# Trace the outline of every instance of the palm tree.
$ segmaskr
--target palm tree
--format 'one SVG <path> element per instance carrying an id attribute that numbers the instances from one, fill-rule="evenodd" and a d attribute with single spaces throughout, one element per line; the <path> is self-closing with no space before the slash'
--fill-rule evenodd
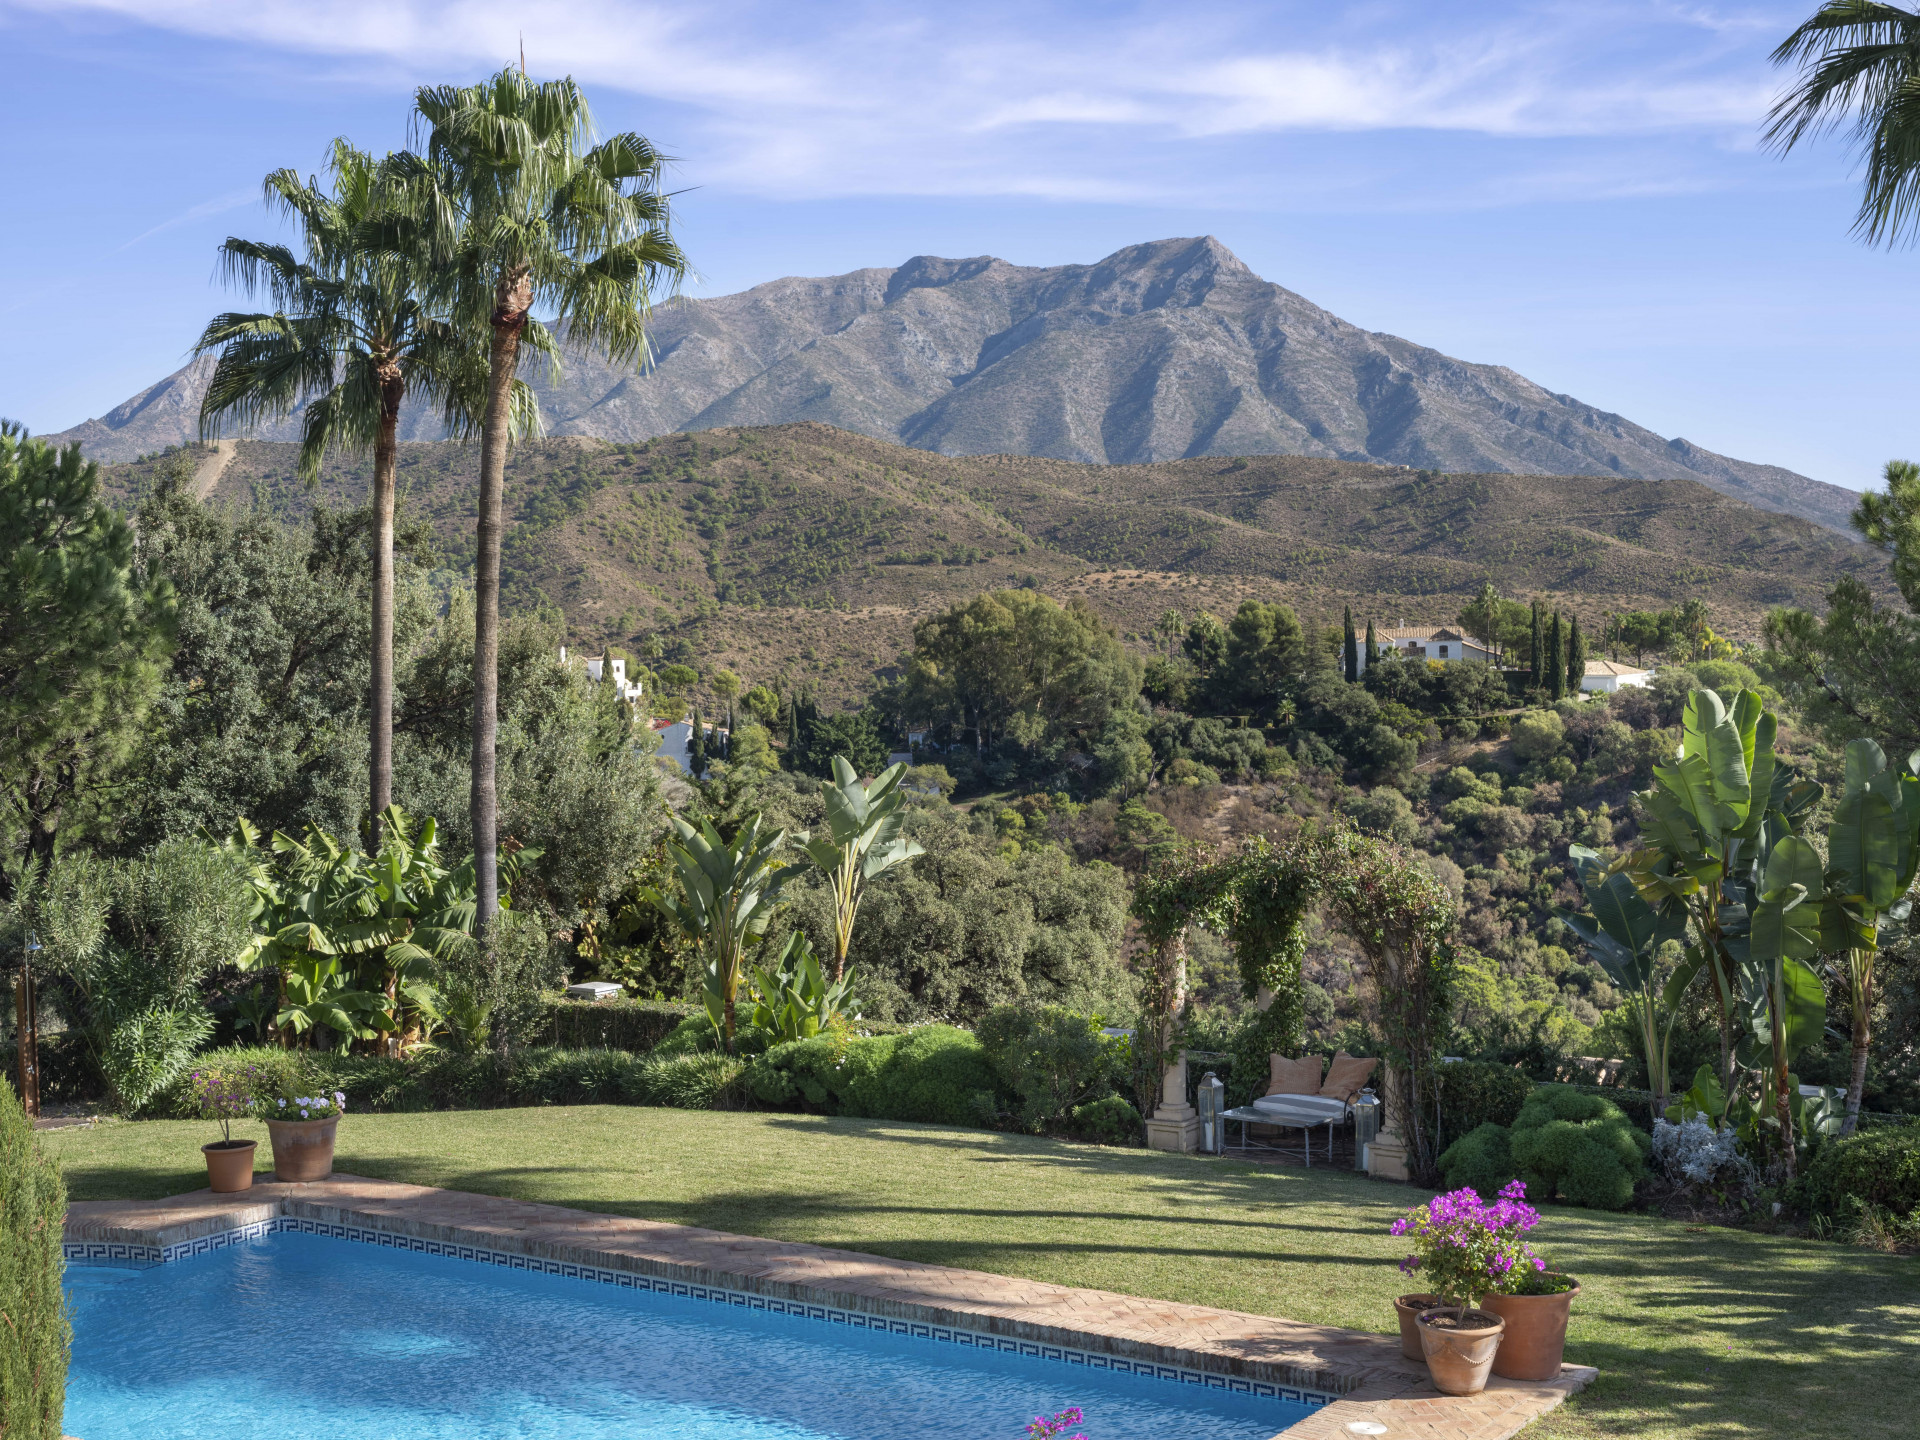
<path id="1" fill-rule="evenodd" d="M 382 819 L 391 803 L 392 753 L 395 493 L 398 413 L 409 394 L 442 404 L 450 430 L 469 431 L 485 375 L 483 356 L 423 303 L 424 271 L 420 249 L 373 235 L 393 194 L 393 165 L 336 140 L 330 162 L 332 190 L 283 168 L 264 180 L 265 196 L 301 228 L 304 258 L 286 246 L 229 237 L 220 252 L 224 278 L 272 301 L 273 313 L 222 313 L 207 326 L 194 351 L 219 355 L 199 416 L 200 436 L 207 441 L 300 411 L 303 425 L 298 471 L 312 484 L 328 451 L 373 452 L 373 498 L 369 812 L 372 847 L 379 848 Z"/>
<path id="2" fill-rule="evenodd" d="M 831 883 L 834 905 L 833 981 L 843 980 L 855 919 L 868 882 L 925 852 L 919 842 L 903 837 L 905 795 L 899 790 L 908 766 L 895 762 L 869 786 L 862 783 L 846 757 L 836 755 L 832 762 L 834 778 L 821 784 L 826 816 L 823 834 L 817 832 L 803 843 L 807 853 Z"/>
<path id="3" fill-rule="evenodd" d="M 1764 138 L 1783 155 L 1803 138 L 1829 132 L 1853 115 L 1851 130 L 1866 160 L 1865 186 L 1854 229 L 1870 244 L 1920 238 L 1920 72 L 1920 11 L 1872 0 L 1830 0 L 1777 47 L 1771 58 L 1778 65 L 1798 65 L 1798 82 L 1773 106 Z"/>
<path id="4" fill-rule="evenodd" d="M 628 132 L 594 145 L 586 99 L 571 78 L 540 83 L 509 67 L 479 86 L 424 87 L 416 95 L 416 122 L 427 129 L 426 153 L 418 174 L 413 211 L 442 244 L 439 291 L 462 334 L 487 340 L 489 372 L 483 420 L 475 577 L 475 638 L 471 808 L 480 926 L 487 926 L 497 906 L 497 799 L 495 773 L 499 591 L 504 473 L 507 451 L 516 430 L 512 396 L 523 345 L 558 365 L 553 333 L 530 313 L 539 305 L 572 343 L 597 349 L 617 364 L 644 362 L 653 291 L 681 280 L 687 263 L 670 235 L 668 198 L 658 187 L 666 159 L 643 137 Z"/>

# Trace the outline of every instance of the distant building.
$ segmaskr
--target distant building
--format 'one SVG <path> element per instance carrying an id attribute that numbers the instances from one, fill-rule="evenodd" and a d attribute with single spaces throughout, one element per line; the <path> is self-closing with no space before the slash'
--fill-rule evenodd
<path id="1" fill-rule="evenodd" d="M 657 762 L 669 762 L 685 775 L 690 769 L 689 752 L 692 729 L 691 720 L 672 722 L 656 719 L 651 722 L 652 731 L 658 738 L 659 744 L 654 757 Z M 717 726 L 711 722 L 703 722 L 703 731 L 707 736 L 709 764 L 715 759 L 716 746 L 723 748 L 731 733 L 723 726 Z"/>
<path id="2" fill-rule="evenodd" d="M 1583 692 L 1598 693 L 1612 693 L 1623 687 L 1648 687 L 1655 676 L 1653 670 L 1606 660 L 1588 660 L 1580 688 Z"/>
<path id="3" fill-rule="evenodd" d="M 1491 650 L 1454 627 L 1410 626 L 1375 627 L 1376 644 L 1383 654 L 1390 650 L 1402 658 L 1455 663 L 1465 660 L 1500 664 L 1503 655 L 1497 646 Z M 1364 634 L 1362 630 L 1359 659 L 1362 672 L 1366 669 Z"/>
<path id="4" fill-rule="evenodd" d="M 643 686 L 637 681 L 629 681 L 626 672 L 626 661 L 622 658 L 588 657 L 583 660 L 588 680 L 597 684 L 610 677 L 621 699 L 632 705 L 638 705 L 643 695 Z M 569 663 L 568 647 L 562 645 L 559 656 L 563 664 Z"/>

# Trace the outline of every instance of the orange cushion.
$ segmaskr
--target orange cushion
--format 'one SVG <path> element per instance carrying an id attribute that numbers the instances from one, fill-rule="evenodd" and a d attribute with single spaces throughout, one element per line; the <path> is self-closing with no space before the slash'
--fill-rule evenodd
<path id="1" fill-rule="evenodd" d="M 1270 1057 L 1270 1085 L 1267 1094 L 1280 1094 L 1312 1095 L 1320 1092 L 1323 1060 L 1318 1056 L 1308 1056 L 1295 1060 L 1275 1054 Z"/>
<path id="2" fill-rule="evenodd" d="M 1369 1080 L 1378 1064 L 1378 1059 L 1352 1057 L 1342 1050 L 1334 1057 L 1323 1084 L 1318 1089 L 1318 1094 L 1350 1101 Z"/>

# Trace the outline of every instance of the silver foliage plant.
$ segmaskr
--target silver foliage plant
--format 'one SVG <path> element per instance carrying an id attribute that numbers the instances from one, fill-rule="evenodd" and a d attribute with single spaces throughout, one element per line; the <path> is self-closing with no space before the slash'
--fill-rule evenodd
<path id="1" fill-rule="evenodd" d="M 1652 1152 L 1654 1160 L 1670 1183 L 1681 1189 L 1710 1189 L 1729 1195 L 1748 1193 L 1757 1187 L 1760 1178 L 1752 1162 L 1740 1153 L 1733 1130 L 1717 1130 L 1706 1120 L 1696 1114 L 1675 1125 L 1663 1119 L 1654 1121 Z"/>

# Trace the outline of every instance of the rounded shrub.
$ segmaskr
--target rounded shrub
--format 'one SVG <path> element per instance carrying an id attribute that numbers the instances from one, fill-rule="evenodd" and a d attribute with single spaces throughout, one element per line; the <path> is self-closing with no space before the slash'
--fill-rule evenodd
<path id="1" fill-rule="evenodd" d="M 1515 718 L 1511 725 L 1510 742 L 1515 757 L 1523 762 L 1545 761 L 1560 753 L 1565 747 L 1565 728 L 1560 716 L 1552 711 L 1537 710 L 1526 712 Z"/>
<path id="2" fill-rule="evenodd" d="M 1480 1125 L 1447 1147 L 1439 1161 L 1446 1188 L 1450 1190 L 1470 1187 L 1489 1200 L 1516 1175 L 1511 1161 L 1509 1128 L 1489 1121 Z"/>
<path id="3" fill-rule="evenodd" d="M 1140 1145 L 1143 1137 L 1143 1119 L 1131 1102 L 1118 1095 L 1112 1095 L 1074 1108 L 1064 1127 L 1068 1135 L 1106 1145 Z"/>
<path id="4" fill-rule="evenodd" d="M 1809 1206 L 1817 1215 L 1840 1216 L 1867 1204 L 1898 1215 L 1920 1212 L 1920 1123 L 1900 1126 L 1879 1126 L 1824 1143 L 1808 1168 L 1804 1182 Z"/>
<path id="5" fill-rule="evenodd" d="M 1060 1126 L 1070 1111 L 1116 1088 L 1116 1052 L 1094 1019 L 1063 1007 L 1006 1005 L 990 1010 L 979 1025 L 978 1040 L 1000 1086 L 1015 1099 L 1017 1120 L 1025 1128 L 1035 1133 Z"/>
<path id="6" fill-rule="evenodd" d="M 1536 1201 L 1559 1197 L 1572 1204 L 1601 1209 L 1621 1209 L 1631 1202 L 1636 1181 L 1643 1177 L 1652 1142 L 1622 1111 L 1605 1098 L 1562 1085 L 1542 1085 L 1535 1089 L 1512 1126 L 1509 1139 L 1511 1163 Z"/>

